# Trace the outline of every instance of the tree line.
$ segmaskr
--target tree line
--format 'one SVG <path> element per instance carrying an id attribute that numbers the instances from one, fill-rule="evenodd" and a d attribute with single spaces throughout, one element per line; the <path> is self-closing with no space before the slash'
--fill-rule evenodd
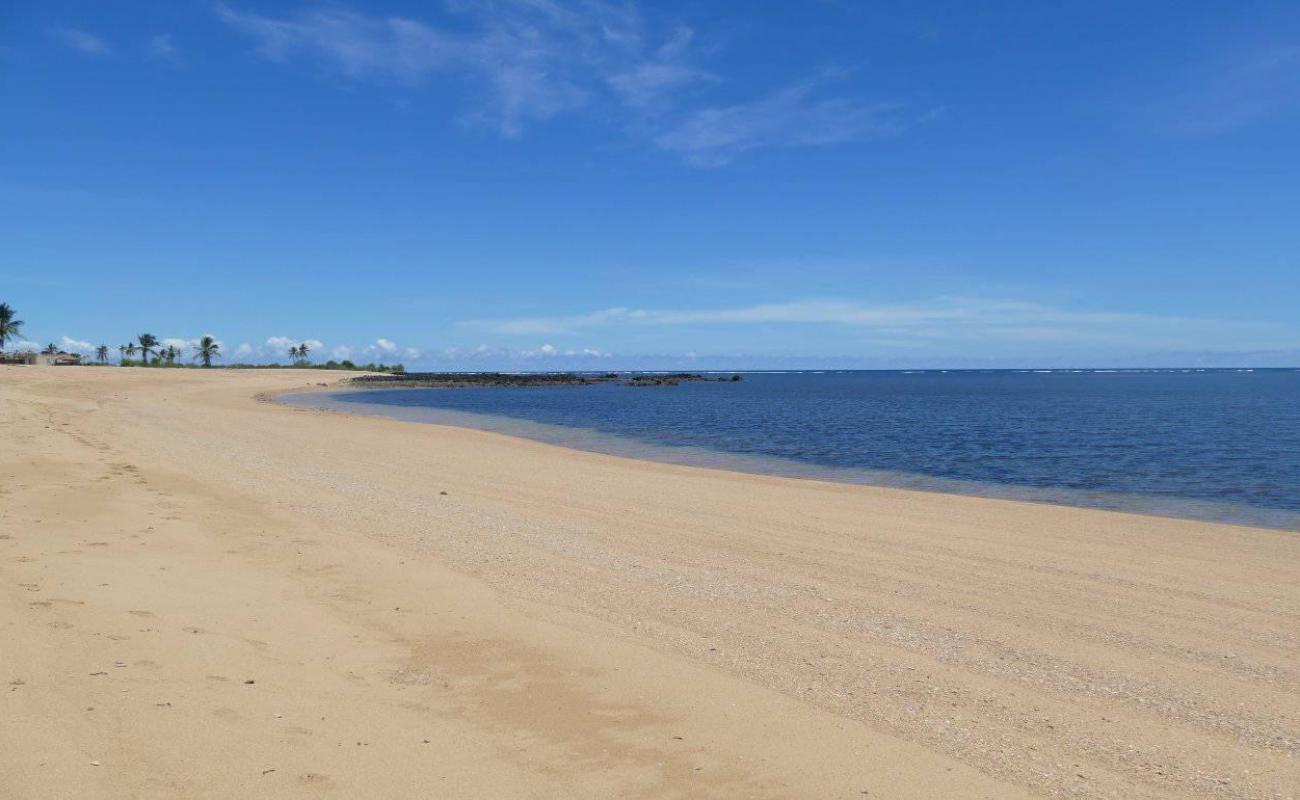
<path id="1" fill-rule="evenodd" d="M 125 366 L 174 366 L 185 354 L 185 350 L 173 344 L 164 345 L 154 334 L 142 333 L 134 340 L 118 346 L 119 364 Z M 211 367 L 214 361 L 223 357 L 220 344 L 211 335 L 206 335 L 190 347 L 192 361 L 201 362 L 202 367 Z M 0 303 L 0 352 L 4 352 L 5 342 L 19 337 L 24 322 L 16 317 L 14 309 L 6 303 Z M 348 360 L 337 362 L 330 360 L 323 368 L 403 372 L 402 365 L 382 365 L 370 364 L 359 366 Z M 306 342 L 289 347 L 287 354 L 294 367 L 310 367 L 311 348 Z M 111 350 L 108 345 L 102 344 L 94 348 L 94 360 L 101 364 L 108 364 Z M 41 351 L 50 354 L 60 353 L 59 347 L 51 342 Z"/>

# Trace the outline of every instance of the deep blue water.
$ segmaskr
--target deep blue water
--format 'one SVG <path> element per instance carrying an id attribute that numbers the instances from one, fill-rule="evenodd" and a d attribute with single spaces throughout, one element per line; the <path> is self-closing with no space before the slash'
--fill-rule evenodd
<path id="1" fill-rule="evenodd" d="M 922 488 L 1231 521 L 1300 530 L 1300 370 L 1206 371 L 896 372 L 748 373 L 740 383 L 688 383 L 676 387 L 632 388 L 615 385 L 521 389 L 397 389 L 294 396 L 288 402 L 490 429 L 603 452 L 796 476 Z"/>

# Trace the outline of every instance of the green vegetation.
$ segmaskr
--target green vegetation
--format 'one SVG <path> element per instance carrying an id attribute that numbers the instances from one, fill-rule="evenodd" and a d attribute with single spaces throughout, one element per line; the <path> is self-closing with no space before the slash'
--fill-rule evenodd
<path id="1" fill-rule="evenodd" d="M 158 339 L 154 335 L 147 333 L 142 333 L 137 338 L 138 347 L 141 353 L 143 363 L 147 365 L 150 361 L 150 355 L 152 350 L 158 346 Z"/>
<path id="2" fill-rule="evenodd" d="M 157 336 L 143 332 L 134 341 L 117 346 L 120 367 L 186 368 L 196 366 L 182 362 L 183 350 L 172 343 L 164 346 Z M 403 364 L 382 364 L 370 363 L 359 365 L 349 360 L 330 360 L 322 364 L 310 364 L 311 347 L 304 342 L 290 348 L 288 354 L 294 368 L 374 372 L 396 374 L 405 374 Z M 214 360 L 222 357 L 220 345 L 212 335 L 205 335 L 193 346 L 192 361 L 201 362 L 201 368 L 212 368 Z M 5 342 L 19 337 L 24 321 L 16 319 L 14 309 L 6 303 L 0 303 L 0 351 L 3 351 Z M 97 365 L 106 366 L 109 362 L 110 347 L 104 343 L 94 348 L 93 356 Z M 272 369 L 285 368 L 280 364 L 250 364 L 238 363 L 225 366 L 234 369 Z M 48 354 L 57 354 L 61 352 L 57 344 L 49 343 L 42 352 Z"/>
<path id="3" fill-rule="evenodd" d="M 4 350 L 4 346 L 7 339 L 18 337 L 24 324 L 22 320 L 16 319 L 14 310 L 7 303 L 0 303 L 0 351 Z"/>
<path id="4" fill-rule="evenodd" d="M 204 335 L 200 341 L 194 356 L 194 360 L 201 360 L 203 367 L 208 368 L 212 367 L 212 359 L 220 357 L 220 346 L 211 335 Z"/>

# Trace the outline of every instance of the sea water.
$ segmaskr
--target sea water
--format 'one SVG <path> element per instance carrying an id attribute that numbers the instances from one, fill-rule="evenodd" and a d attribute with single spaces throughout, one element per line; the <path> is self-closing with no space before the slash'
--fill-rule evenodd
<path id="1" fill-rule="evenodd" d="M 285 402 L 490 430 L 598 452 L 734 470 L 1106 508 L 1300 530 L 1300 370 L 1175 370 L 829 371 L 744 373 L 741 382 L 689 382 L 676 386 L 636 388 L 615 384 L 537 388 L 395 389 L 293 395 Z"/>

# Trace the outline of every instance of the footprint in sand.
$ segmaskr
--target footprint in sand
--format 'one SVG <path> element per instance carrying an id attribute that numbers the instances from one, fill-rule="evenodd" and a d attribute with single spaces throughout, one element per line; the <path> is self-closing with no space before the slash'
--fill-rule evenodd
<path id="1" fill-rule="evenodd" d="M 156 615 L 152 612 L 147 610 L 131 610 L 127 613 L 137 616 L 142 617 L 153 617 Z"/>

